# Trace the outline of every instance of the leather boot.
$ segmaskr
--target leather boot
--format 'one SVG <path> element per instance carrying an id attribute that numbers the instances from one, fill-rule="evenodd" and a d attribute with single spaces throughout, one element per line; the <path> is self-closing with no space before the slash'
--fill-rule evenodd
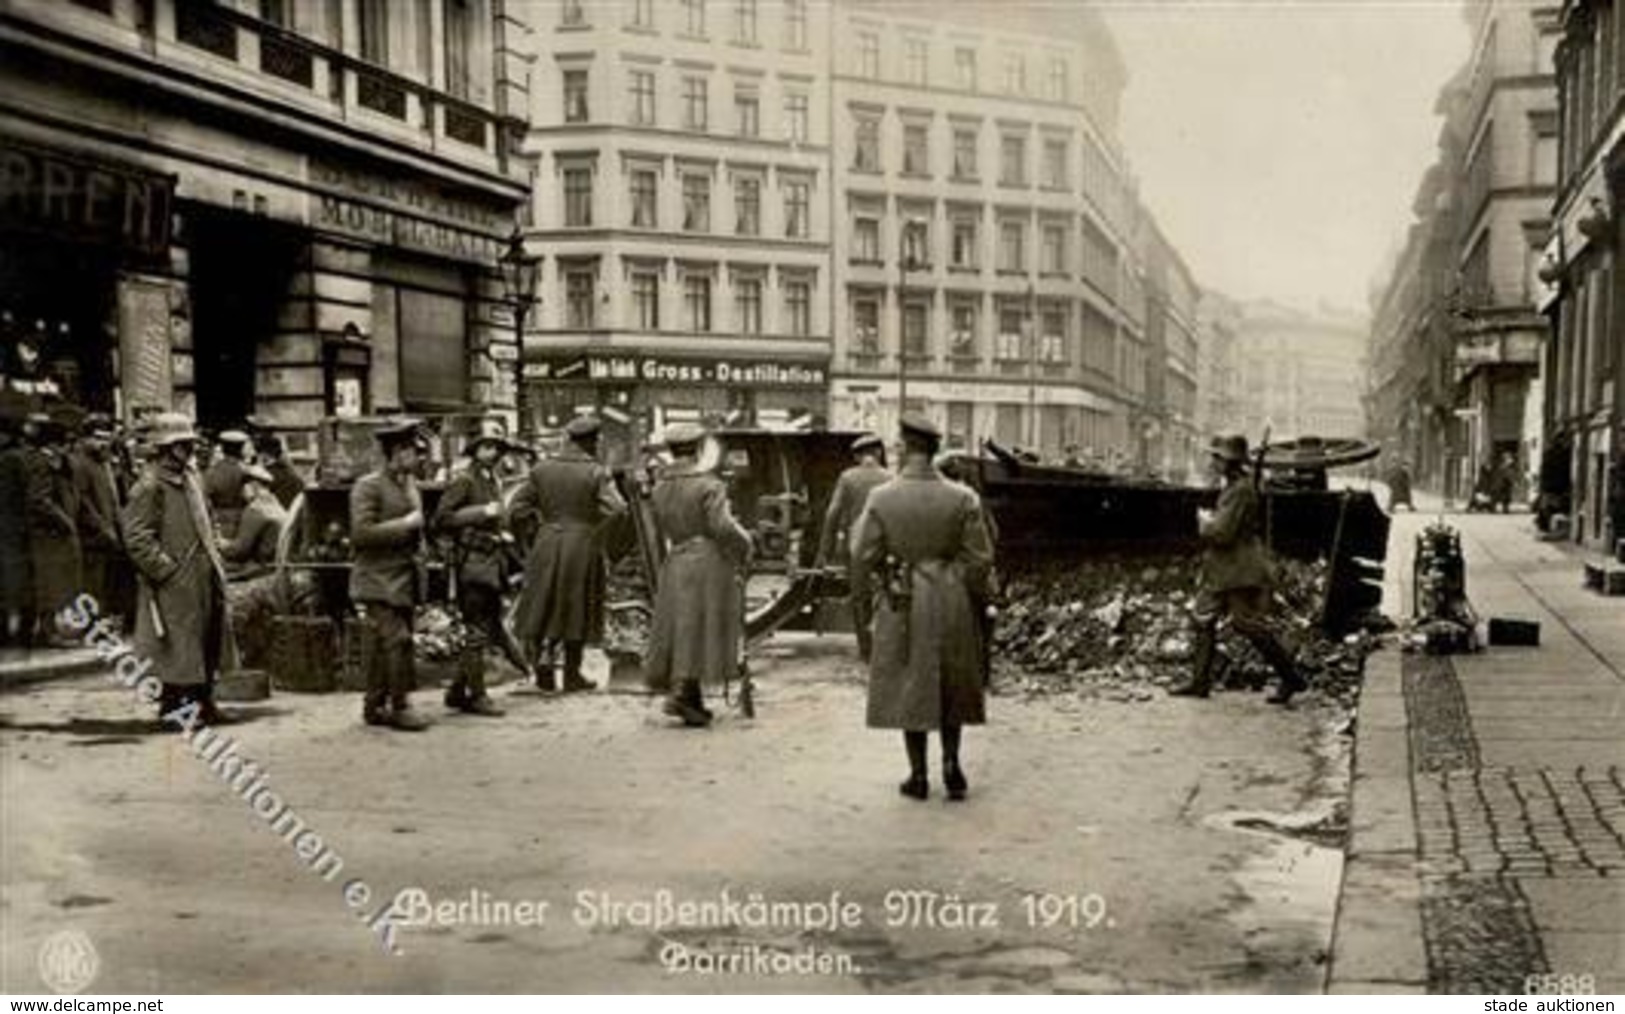
<path id="1" fill-rule="evenodd" d="M 214 699 L 215 684 L 211 682 L 200 688 L 197 698 L 200 706 L 199 719 L 205 726 L 227 725 L 235 724 L 240 720 L 236 715 L 218 708 Z"/>
<path id="2" fill-rule="evenodd" d="M 1266 702 L 1272 704 L 1283 705 L 1289 702 L 1294 695 L 1308 688 L 1308 682 L 1295 667 L 1290 666 L 1278 672 L 1278 682 L 1274 691 L 1266 697 Z"/>
<path id="3" fill-rule="evenodd" d="M 1216 643 L 1216 632 L 1212 626 L 1202 626 L 1196 632 L 1192 665 L 1192 674 L 1185 682 L 1169 690 L 1170 696 L 1181 696 L 1203 698 L 1208 697 L 1211 691 L 1213 666 Z"/>
<path id="4" fill-rule="evenodd" d="M 709 720 L 714 717 L 714 713 L 705 704 L 701 685 L 698 680 L 686 681 L 684 688 L 684 699 L 689 706 L 702 714 Z"/>
<path id="5" fill-rule="evenodd" d="M 917 800 L 926 800 L 929 796 L 929 784 L 927 774 L 927 733 L 918 731 L 904 731 L 904 740 L 910 768 L 910 776 L 899 785 L 899 791 L 902 795 Z"/>
<path id="6" fill-rule="evenodd" d="M 496 706 L 489 696 L 485 686 L 485 675 L 482 667 L 480 671 L 471 677 L 469 698 L 463 710 L 470 714 L 489 717 L 499 717 L 505 714 L 504 710 Z"/>
<path id="7" fill-rule="evenodd" d="M 699 697 L 699 689 L 697 681 L 685 681 L 679 690 L 667 698 L 663 709 L 665 714 L 682 719 L 684 725 L 690 727 L 703 727 L 709 725 L 712 719 L 711 713 L 694 703 Z"/>
<path id="8" fill-rule="evenodd" d="M 483 666 L 482 649 L 466 644 L 459 652 L 457 674 L 444 693 L 444 701 L 446 708 L 454 710 L 466 710 L 472 698 L 471 688 L 477 675 L 481 672 Z"/>
<path id="9" fill-rule="evenodd" d="M 565 693 L 595 690 L 596 684 L 584 678 L 580 671 L 584 654 L 584 645 L 579 642 L 565 642 L 565 669 L 562 688 Z"/>

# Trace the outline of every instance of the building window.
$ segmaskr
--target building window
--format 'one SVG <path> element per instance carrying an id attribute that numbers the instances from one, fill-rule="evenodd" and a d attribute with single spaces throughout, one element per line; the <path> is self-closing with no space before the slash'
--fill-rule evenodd
<path id="1" fill-rule="evenodd" d="M 585 168 L 571 168 L 564 171 L 565 195 L 565 226 L 570 227 L 586 227 L 592 225 L 592 201 L 593 197 L 592 170 Z"/>
<path id="2" fill-rule="evenodd" d="M 740 333 L 751 335 L 762 334 L 762 282 L 760 278 L 748 277 L 735 280 L 735 308 Z"/>
<path id="3" fill-rule="evenodd" d="M 959 180 L 976 180 L 978 173 L 977 159 L 978 135 L 974 128 L 960 128 L 954 130 L 954 153 L 953 176 Z"/>
<path id="4" fill-rule="evenodd" d="M 1064 226 L 1052 224 L 1043 226 L 1042 244 L 1043 248 L 1041 270 L 1047 273 L 1066 273 L 1066 247 Z"/>
<path id="5" fill-rule="evenodd" d="M 760 234 L 761 200 L 761 182 L 757 177 L 735 177 L 734 184 L 736 212 L 736 235 L 756 236 Z"/>
<path id="6" fill-rule="evenodd" d="M 708 126 L 708 79 L 696 76 L 684 76 L 683 82 L 684 124 L 685 129 L 704 132 Z"/>
<path id="7" fill-rule="evenodd" d="M 805 92 L 787 92 L 784 97 L 784 108 L 788 138 L 792 143 L 805 143 L 809 136 L 809 98 Z"/>
<path id="8" fill-rule="evenodd" d="M 581 26 L 587 23 L 584 3 L 580 0 L 563 0 L 561 23 L 567 26 Z"/>
<path id="9" fill-rule="evenodd" d="M 810 234 L 810 204 L 811 184 L 805 180 L 790 180 L 784 184 L 785 200 L 785 233 L 787 238 L 807 238 Z"/>
<path id="10" fill-rule="evenodd" d="M 359 46 L 361 58 L 366 62 L 379 66 L 389 66 L 389 16 L 390 0 L 360 0 L 358 12 Z"/>
<path id="11" fill-rule="evenodd" d="M 706 19 L 705 0 L 681 0 L 685 11 L 685 22 L 686 34 L 696 37 L 703 37 L 706 33 Z"/>
<path id="12" fill-rule="evenodd" d="M 1059 57 L 1052 57 L 1049 62 L 1048 75 L 1047 98 L 1056 101 L 1065 101 L 1069 98 L 1068 69 L 1066 59 Z"/>
<path id="13" fill-rule="evenodd" d="M 858 32 L 857 43 L 857 77 L 877 80 L 880 76 L 880 42 L 877 34 L 869 31 Z"/>
<path id="14" fill-rule="evenodd" d="M 1024 137 L 1017 135 L 1004 135 L 1001 142 L 1000 184 L 1005 185 L 1022 186 L 1026 185 L 1026 146 Z"/>
<path id="15" fill-rule="evenodd" d="M 594 325 L 596 279 L 595 272 L 588 270 L 572 270 L 566 272 L 566 300 L 567 326 L 574 329 L 591 329 Z"/>
<path id="16" fill-rule="evenodd" d="M 785 0 L 785 48 L 793 50 L 803 50 L 807 48 L 808 42 L 807 15 L 807 0 Z"/>
<path id="17" fill-rule="evenodd" d="M 684 216 L 683 221 L 683 230 L 693 232 L 708 232 L 710 228 L 710 178 L 706 175 L 695 173 L 683 175 Z"/>
<path id="18" fill-rule="evenodd" d="M 695 332 L 708 332 L 712 329 L 711 306 L 711 277 L 703 274 L 687 274 L 684 280 L 684 293 L 685 323 L 688 330 Z"/>
<path id="19" fill-rule="evenodd" d="M 966 268 L 974 269 L 978 264 L 978 226 L 976 220 L 971 218 L 963 218 L 954 220 L 952 231 L 951 267 Z"/>
<path id="20" fill-rule="evenodd" d="M 974 47 L 956 47 L 955 54 L 955 83 L 959 89 L 967 91 L 975 91 L 978 85 L 977 80 L 977 55 Z"/>
<path id="21" fill-rule="evenodd" d="M 810 282 L 803 280 L 792 280 L 785 283 L 785 305 L 787 330 L 792 336 L 805 337 L 812 333 L 811 317 L 812 287 Z"/>
<path id="22" fill-rule="evenodd" d="M 879 219 L 872 217 L 859 217 L 854 220 L 852 255 L 853 259 L 858 261 L 878 263 L 880 259 Z"/>
<path id="23" fill-rule="evenodd" d="M 735 86 L 736 128 L 739 136 L 750 138 L 758 137 L 760 133 L 760 105 L 759 94 L 754 86 Z"/>
<path id="24" fill-rule="evenodd" d="M 928 129 L 925 125 L 909 124 L 904 126 L 903 172 L 907 174 L 924 175 L 929 174 L 929 160 Z"/>
<path id="25" fill-rule="evenodd" d="M 1007 221 L 1000 224 L 998 269 L 1002 271 L 1025 271 L 1025 228 L 1023 222 Z"/>
<path id="26" fill-rule="evenodd" d="M 1043 313 L 1038 358 L 1040 362 L 1050 364 L 1064 364 L 1066 360 L 1065 344 L 1066 316 L 1064 309 L 1046 309 Z"/>
<path id="27" fill-rule="evenodd" d="M 878 355 L 880 350 L 879 335 L 880 299 L 867 295 L 852 299 L 853 334 L 854 352 L 864 355 Z"/>
<path id="28" fill-rule="evenodd" d="M 630 195 L 632 208 L 631 225 L 635 228 L 658 229 L 658 175 L 656 171 L 647 169 L 638 169 L 631 172 Z"/>
<path id="29" fill-rule="evenodd" d="M 653 71 L 635 70 L 630 72 L 631 121 L 634 125 L 649 126 L 654 125 L 656 121 L 655 75 Z"/>
<path id="30" fill-rule="evenodd" d="M 901 230 L 902 248 L 901 253 L 904 265 L 911 270 L 918 270 L 928 268 L 931 262 L 930 226 L 928 218 L 916 215 L 910 217 L 905 210 L 905 216 L 900 225 Z"/>
<path id="31" fill-rule="evenodd" d="M 1052 139 L 1044 141 L 1044 185 L 1049 188 L 1064 189 L 1068 188 L 1067 155 L 1067 141 Z"/>
<path id="32" fill-rule="evenodd" d="M 637 328 L 646 331 L 654 331 L 659 329 L 659 273 L 655 271 L 637 271 L 632 274 L 632 293 Z"/>
<path id="33" fill-rule="evenodd" d="M 903 355 L 914 358 L 924 358 L 929 356 L 928 332 L 929 308 L 927 302 L 910 300 L 905 302 L 903 312 Z"/>
<path id="34" fill-rule="evenodd" d="M 951 309 L 950 332 L 950 355 L 955 358 L 976 358 L 976 304 L 968 302 L 960 302 L 953 305 Z"/>
<path id="35" fill-rule="evenodd" d="M 471 52 L 472 22 L 469 0 L 446 0 L 444 13 L 445 29 L 444 55 L 447 92 L 456 98 L 468 100 L 471 89 Z M 274 5 L 285 15 L 287 5 L 281 0 Z M 292 28 L 291 23 L 278 19 L 275 23 L 285 28 Z"/>
<path id="36" fill-rule="evenodd" d="M 654 0 L 630 0 L 630 16 L 628 24 L 633 27 L 642 28 L 653 28 L 653 8 Z"/>
<path id="37" fill-rule="evenodd" d="M 1026 95 L 1026 68 L 1024 55 L 1012 53 L 1006 55 L 1004 61 L 1004 93 L 1010 95 Z"/>
<path id="38" fill-rule="evenodd" d="M 588 105 L 588 71 L 578 69 L 565 71 L 563 75 L 564 115 L 565 122 L 570 123 L 586 122 L 589 118 Z"/>
<path id="39" fill-rule="evenodd" d="M 929 79 L 929 49 L 926 40 L 910 38 L 905 41 L 905 64 L 906 80 L 910 85 L 927 86 Z"/>
<path id="40" fill-rule="evenodd" d="M 995 340 L 994 359 L 1000 362 L 1019 362 L 1025 358 L 1022 353 L 1022 335 L 1024 328 L 1025 316 L 1022 310 L 1011 307 L 1003 307 L 999 313 L 999 328 Z"/>
<path id="41" fill-rule="evenodd" d="M 734 11 L 734 40 L 736 44 L 747 45 L 756 45 L 758 40 L 757 31 L 757 7 L 756 0 L 735 0 Z"/>
<path id="42" fill-rule="evenodd" d="M 880 152 L 880 124 L 877 118 L 866 116 L 858 117 L 855 125 L 854 170 L 864 172 L 877 172 L 881 171 Z"/>

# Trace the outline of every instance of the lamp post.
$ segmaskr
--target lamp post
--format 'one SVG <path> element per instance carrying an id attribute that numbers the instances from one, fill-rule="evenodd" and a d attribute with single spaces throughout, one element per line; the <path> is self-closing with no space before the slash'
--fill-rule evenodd
<path id="1" fill-rule="evenodd" d="M 527 440 L 533 432 L 533 423 L 525 377 L 524 330 L 526 319 L 538 300 L 536 296 L 540 259 L 526 252 L 522 230 L 516 225 L 498 265 L 503 285 L 503 295 L 513 314 L 515 330 L 515 406 L 519 436 Z"/>
<path id="2" fill-rule="evenodd" d="M 1036 378 L 1038 369 L 1037 340 L 1035 321 L 1035 303 L 1036 293 L 1033 285 L 1030 281 L 1025 290 L 1024 338 L 1027 348 L 1029 386 L 1028 391 L 1027 433 L 1026 441 L 1028 450 L 1037 453 L 1038 435 L 1038 426 L 1036 414 Z"/>
<path id="3" fill-rule="evenodd" d="M 916 265 L 914 245 L 911 240 L 918 223 L 904 219 L 899 234 L 899 280 L 897 294 L 899 311 L 898 316 L 899 331 L 898 338 L 898 416 L 899 422 L 906 411 L 907 399 L 907 331 L 906 275 Z"/>

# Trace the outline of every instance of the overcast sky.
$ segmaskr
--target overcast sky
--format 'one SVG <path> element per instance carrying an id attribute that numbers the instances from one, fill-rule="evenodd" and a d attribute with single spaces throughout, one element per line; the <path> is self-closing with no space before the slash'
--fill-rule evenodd
<path id="1" fill-rule="evenodd" d="M 1122 141 L 1139 177 L 1142 197 L 1202 285 L 1242 299 L 1270 297 L 1309 309 L 1321 300 L 1364 312 L 1370 283 L 1411 222 L 1410 203 L 1422 173 L 1433 159 L 1439 123 L 1432 110 L 1438 89 L 1467 57 L 1470 40 L 1460 0 L 1098 0 L 1123 53 L 1130 79 L 1123 105 Z"/>

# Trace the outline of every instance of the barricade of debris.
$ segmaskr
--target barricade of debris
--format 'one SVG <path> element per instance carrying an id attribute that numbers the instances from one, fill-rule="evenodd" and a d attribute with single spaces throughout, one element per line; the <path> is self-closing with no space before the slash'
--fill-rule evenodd
<path id="1" fill-rule="evenodd" d="M 992 643 L 995 692 L 1035 695 L 1074 694 L 1124 701 L 1151 700 L 1190 675 L 1198 565 L 1190 556 L 1139 557 L 1074 561 L 1012 576 L 1006 581 Z M 1298 658 L 1313 693 L 1351 707 L 1357 695 L 1365 658 L 1377 645 L 1377 638 L 1364 630 L 1336 640 L 1324 634 L 1319 623 L 1327 575 L 1326 564 L 1277 559 L 1274 595 L 1276 630 Z M 1220 629 L 1215 687 L 1259 690 L 1271 680 L 1271 669 L 1249 644 L 1222 624 Z"/>

